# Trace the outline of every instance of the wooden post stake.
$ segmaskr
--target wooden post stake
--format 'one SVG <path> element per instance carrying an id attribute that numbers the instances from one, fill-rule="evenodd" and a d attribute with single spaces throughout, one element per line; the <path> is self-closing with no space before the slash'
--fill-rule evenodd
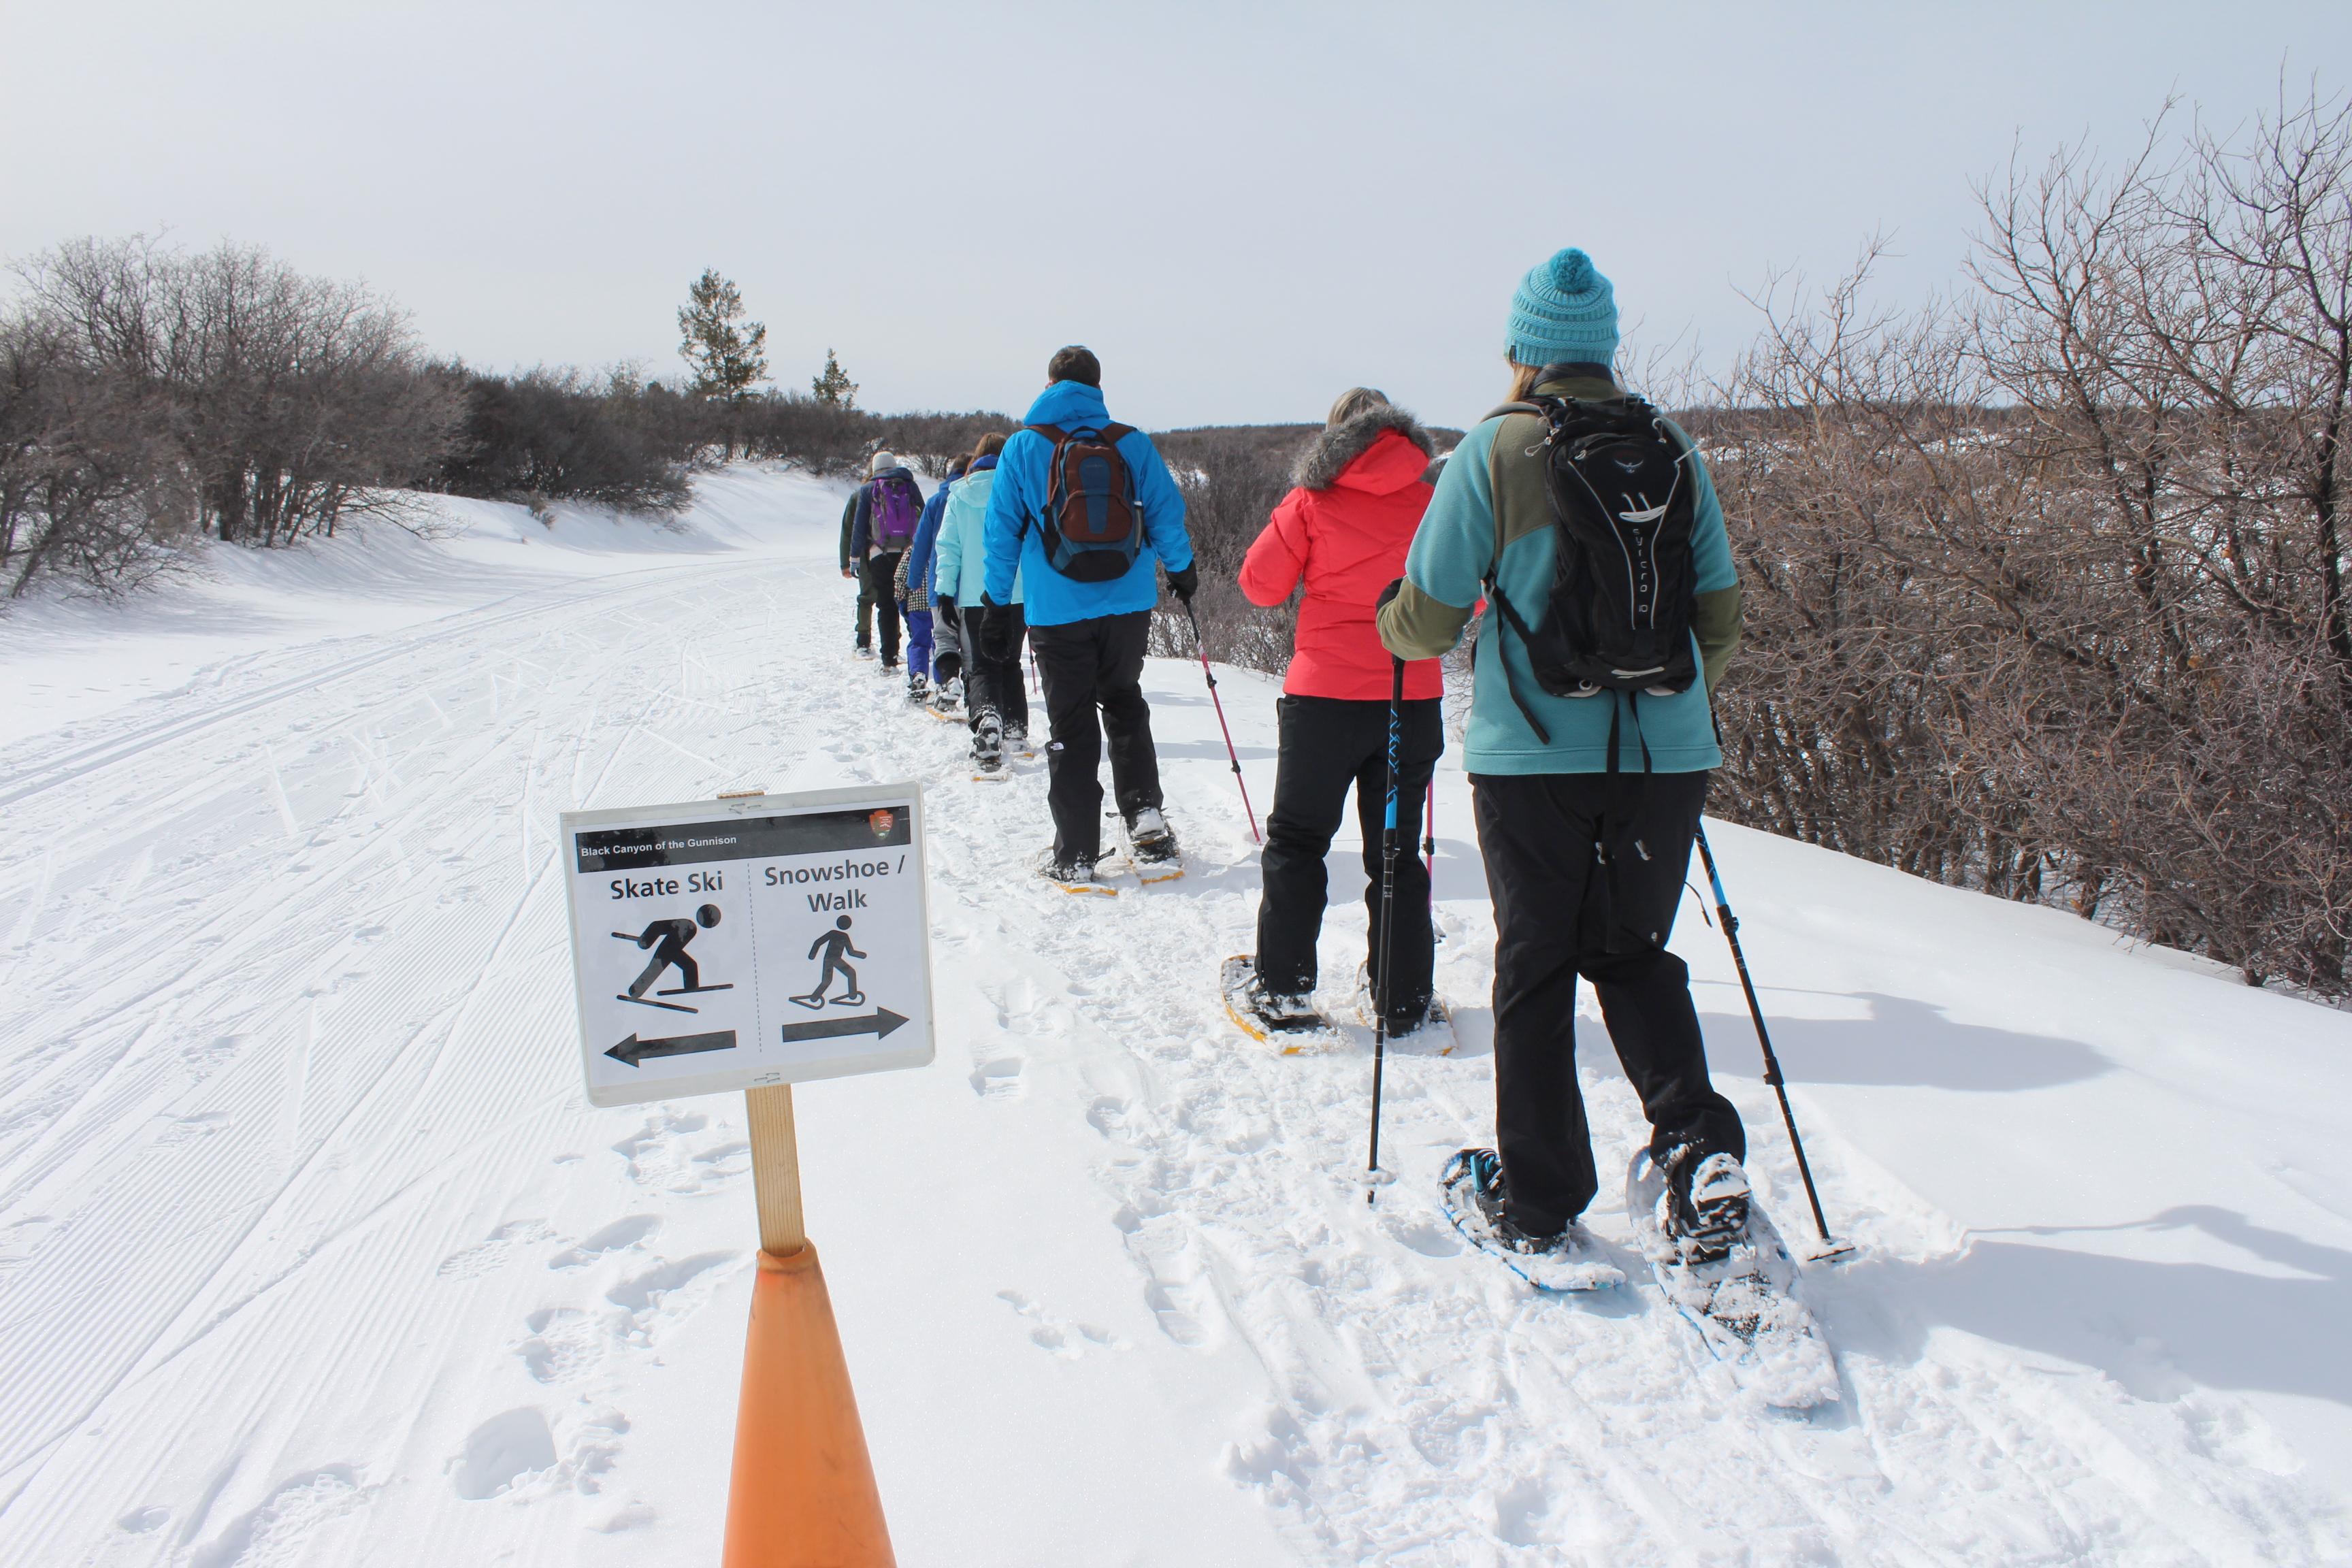
<path id="1" fill-rule="evenodd" d="M 780 1259 L 799 1253 L 806 1244 L 792 1089 L 788 1084 L 751 1088 L 745 1091 L 761 1252 Z"/>

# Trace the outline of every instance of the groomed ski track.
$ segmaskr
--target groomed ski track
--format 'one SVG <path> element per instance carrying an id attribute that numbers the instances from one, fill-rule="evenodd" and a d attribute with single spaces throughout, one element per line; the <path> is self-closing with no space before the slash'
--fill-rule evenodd
<path id="1" fill-rule="evenodd" d="M 1255 858 L 1196 664 L 1156 660 L 1146 677 L 1186 877 L 1106 900 L 1065 898 L 1027 871 L 1047 834 L 1040 763 L 996 788 L 970 783 L 961 731 L 907 710 L 898 682 L 847 657 L 851 592 L 834 566 L 838 489 L 742 468 L 706 479 L 690 521 L 719 537 L 621 564 L 509 571 L 440 619 L 243 655 L 185 688 L 6 748 L 0 795 L 0 1562 L 14 1564 L 634 1563 L 716 1561 L 754 1238 L 739 1097 L 595 1112 L 582 1099 L 555 828 L 561 810 L 914 777 L 930 790 L 940 1058 L 929 1070 L 811 1085 L 799 1093 L 804 1184 L 903 1563 L 2319 1563 L 2352 1555 L 2352 1366 L 2341 1333 L 2352 1315 L 2352 1020 L 2045 910 L 2014 908 L 1726 826 L 1713 830 L 1832 1215 L 1862 1252 L 1807 1283 L 1842 1365 L 1845 1399 L 1803 1417 L 1756 1406 L 1646 1282 L 1573 1299 L 1538 1296 L 1461 1245 L 1438 1207 L 1438 1168 L 1491 1128 L 1490 925 L 1458 755 L 1440 772 L 1440 978 L 1463 1044 L 1453 1058 L 1392 1053 L 1383 1145 L 1399 1179 L 1362 1202 L 1369 1038 L 1290 1058 L 1239 1037 L 1218 1003 L 1217 962 L 1250 941 Z M 1794 1245 L 1810 1227 L 1722 944 L 1691 899 L 1679 926 L 1721 1080 L 1748 1117 L 1758 1191 Z M 1587 1001 L 1583 1066 L 1604 1173 L 1592 1226 L 1643 1281 L 1613 1192 L 1642 1124 Z M 1271 798 L 1274 682 L 1231 670 L 1220 686 L 1258 804 Z M 1348 844 L 1336 848 L 1326 977 L 1351 978 L 1364 922 Z"/>

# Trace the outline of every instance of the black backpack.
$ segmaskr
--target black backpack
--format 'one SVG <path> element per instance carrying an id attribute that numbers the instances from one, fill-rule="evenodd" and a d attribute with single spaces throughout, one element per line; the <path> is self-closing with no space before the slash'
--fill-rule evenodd
<path id="1" fill-rule="evenodd" d="M 1117 446 L 1134 428 L 1112 422 L 1098 431 L 1067 432 L 1055 426 L 1037 424 L 1025 426 L 1054 444 L 1048 465 L 1047 496 L 1042 510 L 1046 560 L 1054 571 L 1075 581 L 1096 583 L 1119 579 L 1134 565 L 1144 539 L 1144 514 L 1130 472 Z"/>
<path id="2" fill-rule="evenodd" d="M 1543 689 L 1555 697 L 1593 697 L 1604 691 L 1662 696 L 1685 692 L 1699 676 L 1690 630 L 1696 593 L 1691 548 L 1695 484 L 1686 467 L 1693 455 L 1654 406 L 1632 395 L 1601 402 L 1538 395 L 1515 408 L 1538 414 L 1548 426 L 1541 449 L 1556 533 L 1553 582 L 1541 624 L 1531 626 L 1502 593 L 1491 569 L 1486 589 L 1507 624 L 1527 647 L 1530 668 Z M 1514 686 L 1511 693 L 1540 739 L 1550 738 Z"/>

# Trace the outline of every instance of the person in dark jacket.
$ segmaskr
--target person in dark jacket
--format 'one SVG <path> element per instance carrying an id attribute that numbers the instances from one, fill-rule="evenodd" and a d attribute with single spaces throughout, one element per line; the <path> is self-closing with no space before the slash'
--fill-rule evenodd
<path id="1" fill-rule="evenodd" d="M 1316 1027 L 1317 943 L 1326 903 L 1326 856 L 1354 787 L 1370 920 L 1365 971 L 1371 998 L 1381 997 L 1381 844 L 1388 787 L 1388 730 L 1394 667 L 1373 621 L 1379 596 L 1400 574 L 1433 488 L 1424 479 L 1435 447 L 1420 425 L 1375 389 L 1355 388 L 1343 395 L 1292 470 L 1292 488 L 1248 552 L 1238 577 L 1244 596 L 1262 607 L 1280 605 L 1304 586 L 1280 704 L 1278 770 L 1261 862 L 1263 885 L 1253 977 L 1241 1002 L 1271 1031 Z M 1389 1033 L 1407 1035 L 1425 1022 L 1433 990 L 1427 868 L 1409 852 L 1396 860 L 1395 927 L 1384 942 L 1394 967 L 1386 994 Z M 1435 659 L 1422 659 L 1406 666 L 1397 789 L 1399 822 L 1416 824 L 1443 742 L 1443 674 Z"/>
<path id="2" fill-rule="evenodd" d="M 1116 802 L 1139 859 L 1165 862 L 1176 856 L 1175 836 L 1165 820 L 1149 708 L 1139 684 L 1151 611 L 1159 597 L 1159 567 L 1165 566 L 1170 588 L 1188 604 L 1197 585 L 1181 493 L 1147 435 L 1130 428 L 1112 442 L 1143 517 L 1137 552 L 1121 574 L 1098 582 L 1067 577 L 1053 564 L 1045 537 L 1055 439 L 1045 430 L 1100 435 L 1112 425 L 1100 390 L 1101 366 L 1092 351 L 1075 345 L 1057 351 L 1048 364 L 1049 382 L 1002 452 L 984 521 L 983 647 L 992 659 L 1009 663 L 1016 621 L 1010 602 L 1017 574 L 1024 591 L 1025 623 L 1041 673 L 1050 732 L 1048 799 L 1056 834 L 1040 871 L 1066 886 L 1091 885 L 1099 856 L 1102 794 L 1097 772 L 1107 731 Z"/>
<path id="3" fill-rule="evenodd" d="M 1575 1226 L 1599 1183 L 1574 1058 L 1579 975 L 1595 984 L 1612 1043 L 1652 1125 L 1648 1152 L 1667 1180 L 1666 1230 L 1701 1256 L 1726 1248 L 1746 1226 L 1749 1200 L 1743 1128 L 1736 1108 L 1712 1087 L 1685 964 L 1668 949 L 1711 769 L 1722 762 L 1709 704 L 1738 639 L 1739 586 L 1720 504 L 1696 446 L 1672 426 L 1692 489 L 1692 652 L 1700 677 L 1684 690 L 1554 694 L 1538 685 L 1525 637 L 1491 613 L 1481 621 L 1465 751 L 1497 933 L 1493 1002 L 1498 1151 L 1468 1151 L 1480 1207 L 1505 1243 L 1529 1252 L 1583 1246 Z M 1514 297 L 1507 334 L 1514 398 L 1471 430 L 1450 457 L 1412 546 L 1402 584 L 1378 613 L 1381 638 L 1401 658 L 1436 658 L 1455 645 L 1481 599 L 1503 594 L 1524 617 L 1549 605 L 1559 531 L 1547 487 L 1546 423 L 1528 394 L 1598 402 L 1623 397 L 1610 368 L 1619 342 L 1612 287 L 1580 249 L 1565 249 L 1528 271 Z"/>
<path id="4" fill-rule="evenodd" d="M 853 499 L 849 513 L 850 531 L 845 559 L 861 574 L 874 611 L 881 621 L 882 668 L 894 672 L 898 667 L 900 624 L 894 584 L 898 565 L 919 526 L 924 500 L 910 470 L 886 450 L 876 452 L 870 465 L 871 477 Z"/>

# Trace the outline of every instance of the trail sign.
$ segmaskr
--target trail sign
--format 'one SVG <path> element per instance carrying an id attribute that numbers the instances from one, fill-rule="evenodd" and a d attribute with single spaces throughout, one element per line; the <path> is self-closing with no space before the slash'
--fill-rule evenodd
<path id="1" fill-rule="evenodd" d="M 567 813 L 562 818 L 584 1072 L 590 1102 L 607 1106 L 927 1065 L 934 1057 L 920 788 L 910 784 L 733 798 L 684 805 Z"/>

